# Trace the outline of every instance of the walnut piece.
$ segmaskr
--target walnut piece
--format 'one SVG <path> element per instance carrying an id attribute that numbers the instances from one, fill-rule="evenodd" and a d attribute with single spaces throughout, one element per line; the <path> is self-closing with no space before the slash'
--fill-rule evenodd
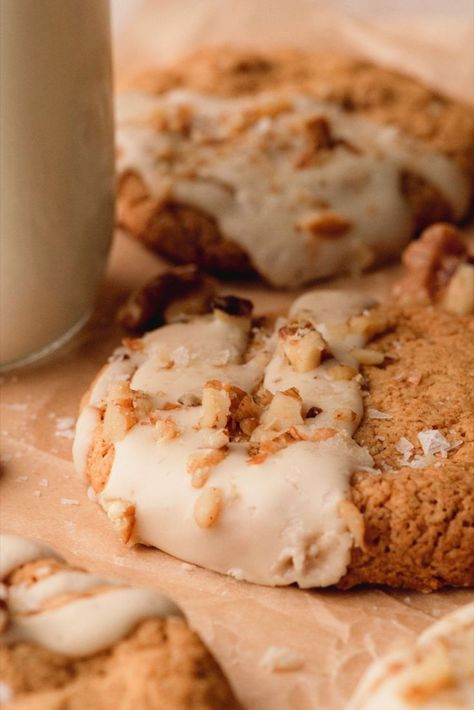
<path id="1" fill-rule="evenodd" d="M 446 291 L 453 276 L 460 265 L 468 261 L 468 255 L 466 247 L 462 239 L 460 231 L 450 224 L 438 223 L 426 229 L 418 240 L 411 243 L 404 252 L 402 260 L 407 272 L 394 287 L 394 296 L 399 302 L 406 303 L 442 303 Z"/>
<path id="2" fill-rule="evenodd" d="M 360 315 L 354 316 L 349 320 L 349 331 L 354 334 L 362 335 L 367 341 L 371 339 L 376 335 L 382 334 L 387 331 L 391 324 L 388 315 L 374 310 L 371 310 Z"/>
<path id="3" fill-rule="evenodd" d="M 187 467 L 187 471 L 191 474 L 193 487 L 198 488 L 202 487 L 206 482 L 213 467 L 222 461 L 228 454 L 228 448 L 220 448 L 218 449 L 205 449 L 194 452 L 188 457 Z"/>
<path id="4" fill-rule="evenodd" d="M 177 438 L 180 434 L 180 433 L 175 422 L 170 415 L 163 420 L 159 417 L 157 417 L 154 423 L 154 438 L 158 441 L 170 441 Z"/>
<path id="5" fill-rule="evenodd" d="M 462 263 L 457 267 L 440 299 L 440 305 L 447 311 L 460 315 L 467 315 L 474 314 L 474 265 L 467 263 Z"/>
<path id="6" fill-rule="evenodd" d="M 347 381 L 351 380 L 358 374 L 356 369 L 347 365 L 338 364 L 333 366 L 327 371 L 329 378 L 335 381 Z"/>
<path id="7" fill-rule="evenodd" d="M 118 311 L 117 319 L 121 326 L 127 330 L 136 333 L 142 333 L 167 323 L 183 320 L 186 316 L 206 313 L 212 310 L 211 303 L 216 293 L 216 282 L 208 276 L 203 274 L 193 265 L 187 265 L 173 268 L 155 277 L 133 292 L 126 302 Z"/>
<path id="8" fill-rule="evenodd" d="M 289 390 L 275 393 L 273 398 L 269 406 L 263 413 L 260 420 L 260 425 L 259 429 L 281 432 L 286 430 L 293 426 L 304 423 L 302 412 L 302 400 L 298 392 L 294 387 Z"/>
<path id="9" fill-rule="evenodd" d="M 325 211 L 320 213 L 310 214 L 302 218 L 296 225 L 296 229 L 307 233 L 315 237 L 322 239 L 336 239 L 345 235 L 352 228 L 352 222 L 345 217 L 334 212 L 329 211 Z"/>
<path id="10" fill-rule="evenodd" d="M 283 345 L 283 351 L 286 357 L 296 372 L 308 372 L 319 366 L 323 357 L 323 354 L 327 352 L 327 344 L 319 333 L 309 321 L 295 321 L 288 324 L 279 330 L 279 335 Z"/>
<path id="11" fill-rule="evenodd" d="M 360 364 L 365 365 L 379 365 L 383 363 L 385 358 L 384 354 L 380 352 L 374 350 L 363 348 L 356 348 L 351 351 L 351 353 Z"/>
<path id="12" fill-rule="evenodd" d="M 217 521 L 221 512 L 222 504 L 222 494 L 220 489 L 215 487 L 211 487 L 203 490 L 195 502 L 194 509 L 194 517 L 195 521 L 200 528 L 208 528 L 213 526 Z"/>
<path id="13" fill-rule="evenodd" d="M 103 425 L 103 437 L 106 441 L 115 442 L 122 440 L 126 434 L 141 418 L 145 416 L 151 411 L 152 405 L 151 399 L 143 392 L 132 390 L 128 382 L 115 382 L 110 386 L 105 403 L 105 407 Z"/>
<path id="14" fill-rule="evenodd" d="M 101 503 L 114 527 L 119 533 L 121 540 L 126 544 L 132 542 L 132 535 L 135 523 L 135 507 L 132 503 L 119 499 L 102 499 Z"/>

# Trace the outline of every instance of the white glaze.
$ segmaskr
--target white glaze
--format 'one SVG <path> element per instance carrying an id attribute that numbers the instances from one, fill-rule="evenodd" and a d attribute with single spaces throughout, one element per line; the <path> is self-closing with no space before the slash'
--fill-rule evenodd
<path id="1" fill-rule="evenodd" d="M 62 567 L 58 570 L 50 569 L 46 563 L 37 572 L 38 580 L 30 584 L 24 582 L 6 586 L 9 623 L 1 641 L 5 643 L 14 643 L 18 641 L 30 641 L 55 651 L 76 657 L 92 654 L 106 649 L 129 633 L 139 621 L 156 616 L 179 615 L 180 611 L 172 601 L 152 590 L 126 587 L 115 581 L 72 568 Z M 52 557 L 61 560 L 50 548 L 18 536 L 2 534 L 0 538 L 1 566 L 2 582 L 15 568 L 31 561 Z M 63 595 L 71 595 L 68 599 Z"/>
<path id="2" fill-rule="evenodd" d="M 333 105 L 305 96 L 289 97 L 289 109 L 273 117 L 265 116 L 245 130 L 234 131 L 239 119 L 255 109 L 285 99 L 285 95 L 270 93 L 253 98 L 219 99 L 177 89 L 159 98 L 132 91 L 119 97 L 117 107 L 118 119 L 119 175 L 132 170 L 142 177 L 150 193 L 159 199 L 170 199 L 197 206 L 216 218 L 224 235 L 244 249 L 259 272 L 273 285 L 294 287 L 362 264 L 370 251 L 377 261 L 400 253 L 413 231 L 413 215 L 399 188 L 401 171 L 411 170 L 426 178 L 437 187 L 451 206 L 456 217 L 462 216 L 469 202 L 469 184 L 455 162 L 440 154 L 430 150 L 392 126 L 386 126 L 345 112 Z M 329 120 L 334 135 L 355 147 L 355 152 L 341 143 L 309 167 L 301 170 L 294 165 L 306 145 L 306 137 L 296 123 L 315 116 L 324 116 Z M 319 238 L 295 227 L 305 216 L 322 214 L 321 199 L 328 203 L 328 208 L 353 222 L 347 234 L 334 239 Z M 183 105 L 193 110 L 191 134 L 157 132 L 152 126 L 155 114 L 171 116 Z M 204 135 L 213 141 L 198 141 Z"/>
<path id="3" fill-rule="evenodd" d="M 414 710 L 471 710 L 474 705 L 474 602 L 460 608 L 430 626 L 420 635 L 413 648 L 397 651 L 373 663 L 363 678 L 353 698 L 348 706 L 348 710 Z M 447 653 L 447 662 L 453 677 L 449 687 L 441 688 L 422 702 L 411 702 L 404 697 L 404 692 L 412 684 L 421 682 L 420 666 L 433 650 L 438 642 Z"/>
<path id="4" fill-rule="evenodd" d="M 339 502 L 350 497 L 350 477 L 356 469 L 371 467 L 372 460 L 368 452 L 357 445 L 351 437 L 362 414 L 363 406 L 359 380 L 333 381 L 327 373 L 336 362 L 329 358 L 318 368 L 303 374 L 294 372 L 282 355 L 277 334 L 273 334 L 255 358 L 246 363 L 241 361 L 245 343 L 241 338 L 227 365 L 219 366 L 217 376 L 223 383 L 230 381 L 249 392 L 260 379 L 273 393 L 295 386 L 301 392 L 305 407 L 322 406 L 323 412 L 302 426 L 307 434 L 322 427 L 330 427 L 338 431 L 334 437 L 323 442 L 299 441 L 272 455 L 258 465 L 249 464 L 247 443 L 231 443 L 227 457 L 212 468 L 208 483 L 221 489 L 225 501 L 217 525 L 204 529 L 197 526 L 193 516 L 194 503 L 202 491 L 192 487 L 187 465 L 190 454 L 206 447 L 211 430 L 197 428 L 202 412 L 202 406 L 186 407 L 165 412 L 163 416 L 172 416 L 179 433 L 172 441 L 158 441 L 152 424 L 142 422 L 133 427 L 122 440 L 115 443 L 115 455 L 110 475 L 100 498 L 103 505 L 117 498 L 135 505 L 135 539 L 163 550 L 179 558 L 250 581 L 270 585 L 297 584 L 302 587 L 324 586 L 338 582 L 347 568 L 354 539 L 338 513 Z M 176 401 L 193 383 L 198 396 L 203 383 L 217 375 L 212 359 L 224 342 L 230 347 L 236 336 L 232 323 L 220 321 L 216 327 L 215 316 L 206 316 L 185 324 L 165 326 L 144 337 L 142 360 L 132 378 L 132 387 L 143 389 L 157 400 Z M 321 327 L 343 322 L 374 304 L 372 300 L 354 293 L 317 291 L 294 302 L 292 314 L 303 312 Z M 183 350 L 189 350 L 189 357 L 182 357 L 177 368 L 163 368 L 160 352 L 171 352 L 178 342 Z M 76 435 L 78 451 L 88 450 L 90 439 L 85 441 L 81 419 L 90 416 L 89 409 L 97 413 L 95 399 L 81 414 Z M 335 411 L 348 408 L 357 414 L 357 421 L 347 422 L 334 419 Z M 342 338 L 338 342 L 339 351 L 347 354 L 349 348 L 363 345 L 363 339 L 359 336 L 346 343 Z M 76 468 L 84 474 L 83 455 L 75 459 Z M 287 321 L 280 319 L 277 329 Z M 247 377 L 251 365 L 253 378 Z"/>

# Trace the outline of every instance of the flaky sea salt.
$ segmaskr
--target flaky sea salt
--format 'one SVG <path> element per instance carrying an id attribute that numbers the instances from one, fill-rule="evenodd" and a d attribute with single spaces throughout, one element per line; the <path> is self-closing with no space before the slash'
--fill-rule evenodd
<path id="1" fill-rule="evenodd" d="M 401 437 L 396 445 L 396 449 L 403 455 L 404 459 L 409 459 L 415 446 L 405 437 Z"/>
<path id="2" fill-rule="evenodd" d="M 270 646 L 264 653 L 259 662 L 260 666 L 272 672 L 293 671 L 301 669 L 304 664 L 304 657 L 299 653 L 287 647 Z"/>
<path id="3" fill-rule="evenodd" d="M 435 429 L 430 429 L 419 432 L 417 436 L 426 457 L 437 453 L 446 452 L 450 450 L 451 444 L 441 432 Z"/>
<path id="4" fill-rule="evenodd" d="M 61 498 L 60 500 L 61 504 L 65 505 L 69 505 L 71 506 L 76 505 L 76 506 L 80 505 L 80 501 L 76 499 L 65 498 Z"/>
<path id="5" fill-rule="evenodd" d="M 385 420 L 394 418 L 391 415 L 383 412 L 377 409 L 373 408 L 368 408 L 367 413 L 368 418 L 371 419 Z"/>

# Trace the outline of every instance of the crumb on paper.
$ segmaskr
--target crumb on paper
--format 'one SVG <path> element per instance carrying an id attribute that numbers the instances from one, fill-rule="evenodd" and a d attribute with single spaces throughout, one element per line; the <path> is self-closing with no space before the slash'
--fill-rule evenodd
<path id="1" fill-rule="evenodd" d="M 40 486 L 44 487 L 48 487 L 49 483 L 48 479 L 46 478 L 42 478 L 40 481 Z"/>
<path id="2" fill-rule="evenodd" d="M 19 475 L 21 476 L 17 476 L 15 480 L 19 482 L 23 482 L 28 480 L 30 478 L 26 475 Z"/>
<path id="3" fill-rule="evenodd" d="M 226 573 L 231 577 L 241 582 L 244 578 L 244 573 L 242 569 L 238 568 L 229 568 Z"/>
<path id="4" fill-rule="evenodd" d="M 0 680 L 0 704 L 9 702 L 14 699 L 14 694 L 12 688 L 6 683 Z"/>
<path id="5" fill-rule="evenodd" d="M 76 506 L 80 506 L 80 501 L 76 499 L 68 498 L 61 498 L 60 501 L 62 505 Z"/>
<path id="6" fill-rule="evenodd" d="M 6 404 L 1 404 L 2 408 L 12 411 L 17 412 L 22 412 L 26 411 L 28 405 L 25 403 L 4 403 Z"/>
<path id="7" fill-rule="evenodd" d="M 260 666 L 272 672 L 282 672 L 299 670 L 304 666 L 304 657 L 299 653 L 287 647 L 269 646 L 259 661 Z"/>
<path id="8" fill-rule="evenodd" d="M 195 570 L 195 565 L 186 562 L 182 562 L 181 564 L 181 568 L 186 571 L 190 572 Z"/>
<path id="9" fill-rule="evenodd" d="M 89 486 L 87 490 L 87 495 L 88 499 L 94 502 L 97 502 L 98 498 L 96 493 L 92 487 L 93 486 Z"/>

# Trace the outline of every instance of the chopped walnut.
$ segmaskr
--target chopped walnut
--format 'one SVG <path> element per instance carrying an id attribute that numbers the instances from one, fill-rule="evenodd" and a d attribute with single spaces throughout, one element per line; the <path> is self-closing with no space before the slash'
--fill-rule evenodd
<path id="1" fill-rule="evenodd" d="M 385 358 L 384 354 L 380 352 L 374 350 L 363 348 L 356 348 L 351 351 L 351 353 L 360 364 L 365 365 L 379 365 L 383 363 Z"/>
<path id="2" fill-rule="evenodd" d="M 294 443 L 304 441 L 309 441 L 314 443 L 321 442 L 333 437 L 337 434 L 337 430 L 333 428 L 325 427 L 310 430 L 297 426 L 291 426 L 288 430 L 281 433 L 259 431 L 259 437 L 254 440 L 250 447 L 249 452 L 250 456 L 247 460 L 247 464 L 254 465 L 261 464 L 267 459 L 270 454 L 274 454 Z"/>
<path id="3" fill-rule="evenodd" d="M 215 428 L 221 429 L 226 426 L 228 417 L 230 413 L 231 399 L 230 394 L 227 387 L 217 380 L 213 380 L 205 384 L 202 395 L 202 414 L 198 424 L 202 427 Z"/>
<path id="4" fill-rule="evenodd" d="M 126 434 L 142 417 L 147 415 L 151 411 L 152 403 L 151 399 L 144 393 L 132 390 L 128 382 L 116 382 L 110 386 L 105 405 L 103 425 L 103 436 L 106 441 L 116 442 L 122 440 Z"/>
<path id="5" fill-rule="evenodd" d="M 211 312 L 211 302 L 216 292 L 216 284 L 214 280 L 207 276 L 200 273 L 195 265 L 187 265 L 171 269 L 155 277 L 146 283 L 131 295 L 127 301 L 119 310 L 117 316 L 118 322 L 127 330 L 140 333 L 160 326 L 166 323 L 181 320 L 186 316 Z"/>
<path id="6" fill-rule="evenodd" d="M 222 497 L 222 493 L 220 489 L 215 487 L 211 487 L 203 490 L 195 502 L 194 509 L 194 519 L 198 526 L 202 528 L 208 528 L 214 526 L 220 516 L 223 501 Z"/>
<path id="7" fill-rule="evenodd" d="M 323 211 L 325 212 L 310 214 L 304 217 L 296 224 L 296 229 L 322 239 L 336 239 L 345 235 L 352 228 L 352 222 L 343 216 L 330 211 Z"/>
<path id="8" fill-rule="evenodd" d="M 310 167 L 315 163 L 320 152 L 330 150 L 336 146 L 337 142 L 333 137 L 329 121 L 323 116 L 313 116 L 305 121 L 304 127 L 308 140 L 308 145 L 295 161 L 295 169 L 302 169 Z"/>
<path id="9" fill-rule="evenodd" d="M 260 422 L 260 428 L 264 430 L 281 431 L 287 430 L 292 426 L 304 423 L 302 412 L 302 400 L 295 388 L 281 392 L 276 392 L 268 408 L 263 412 Z"/>
<path id="10" fill-rule="evenodd" d="M 192 476 L 192 485 L 197 488 L 202 487 L 207 480 L 212 468 L 222 461 L 228 454 L 228 449 L 221 449 L 201 450 L 194 452 L 188 457 L 187 470 Z"/>
<path id="11" fill-rule="evenodd" d="M 390 327 L 390 318 L 386 314 L 373 310 L 371 310 L 366 313 L 352 317 L 349 322 L 349 329 L 351 333 L 362 335 L 368 340 L 372 339 L 376 335 L 383 333 Z"/>
<path id="12" fill-rule="evenodd" d="M 440 299 L 440 305 L 447 311 L 460 315 L 467 315 L 474 314 L 474 264 L 463 263 L 459 265 L 449 281 L 448 285 Z"/>
<path id="13" fill-rule="evenodd" d="M 341 518 L 342 518 L 354 539 L 355 546 L 363 550 L 366 550 L 365 539 L 365 525 L 363 515 L 352 501 L 348 500 L 342 500 L 338 506 L 338 512 Z"/>
<path id="14" fill-rule="evenodd" d="M 347 365 L 337 364 L 328 369 L 327 373 L 330 379 L 337 381 L 348 381 L 353 379 L 357 374 L 357 370 L 354 368 Z"/>
<path id="15" fill-rule="evenodd" d="M 135 507 L 132 503 L 119 499 L 112 500 L 101 500 L 101 503 L 105 510 L 109 519 L 120 535 L 122 542 L 126 543 L 130 543 L 132 539 L 132 535 L 135 523 Z"/>
<path id="16" fill-rule="evenodd" d="M 248 393 L 236 386 L 221 382 L 217 380 L 211 380 L 203 387 L 203 413 L 199 423 L 200 427 L 207 427 L 220 429 L 227 428 L 230 440 L 237 441 L 249 437 L 259 423 L 261 408 Z"/>
<path id="17" fill-rule="evenodd" d="M 221 429 L 216 431 L 212 431 L 206 439 L 205 446 L 212 449 L 220 449 L 229 445 L 229 434 L 225 429 Z"/>
<path id="18" fill-rule="evenodd" d="M 279 330 L 279 335 L 283 345 L 283 350 L 285 355 L 292 366 L 298 372 L 307 372 L 319 366 L 323 356 L 327 349 L 327 344 L 319 333 L 309 321 L 295 321 L 289 323 Z"/>
<path id="19" fill-rule="evenodd" d="M 401 302 L 442 303 L 447 289 L 452 278 L 460 265 L 468 261 L 468 253 L 459 230 L 448 224 L 440 223 L 431 226 L 424 231 L 419 239 L 408 246 L 403 255 L 402 260 L 406 270 L 406 275 L 394 286 L 394 296 Z"/>
<path id="20" fill-rule="evenodd" d="M 177 438 L 180 434 L 177 426 L 175 422 L 170 415 L 164 420 L 158 417 L 154 423 L 154 436 L 156 440 L 161 442 L 166 441 L 170 441 Z"/>

